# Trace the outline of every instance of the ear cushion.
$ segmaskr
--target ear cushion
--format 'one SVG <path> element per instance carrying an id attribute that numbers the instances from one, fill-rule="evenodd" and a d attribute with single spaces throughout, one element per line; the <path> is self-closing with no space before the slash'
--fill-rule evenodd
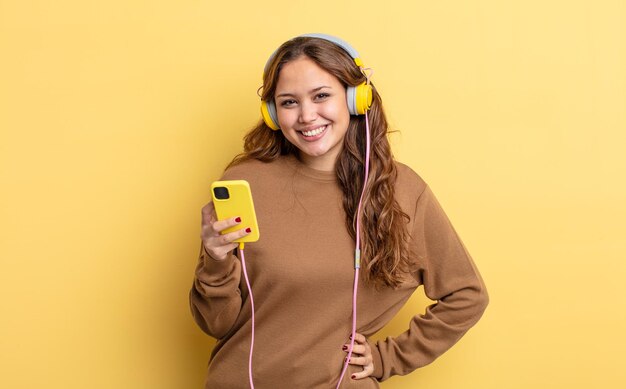
<path id="1" fill-rule="evenodd" d="M 261 112 L 263 119 L 267 126 L 274 130 L 279 130 L 276 107 L 273 99 L 269 101 L 262 101 L 261 106 Z"/>
<path id="2" fill-rule="evenodd" d="M 356 107 L 357 98 L 356 93 L 357 95 L 357 90 L 355 87 L 351 86 L 346 89 L 346 95 L 349 113 L 352 115 L 357 115 L 357 105 Z"/>

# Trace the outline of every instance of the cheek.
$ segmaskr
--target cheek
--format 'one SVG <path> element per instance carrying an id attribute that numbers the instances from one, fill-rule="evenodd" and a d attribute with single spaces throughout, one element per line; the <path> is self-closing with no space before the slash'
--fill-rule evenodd
<path id="1" fill-rule="evenodd" d="M 345 105 L 337 105 L 333 106 L 332 111 L 328 113 L 333 117 L 335 122 L 340 123 L 345 125 L 349 122 L 350 116 L 348 109 L 347 104 Z"/>
<path id="2" fill-rule="evenodd" d="M 349 120 L 349 113 L 348 109 L 347 104 L 342 101 L 340 103 L 334 104 L 329 104 L 324 106 L 322 110 L 320 110 L 320 114 L 330 119 L 331 118 L 336 122 L 341 122 Z"/>
<path id="3" fill-rule="evenodd" d="M 294 114 L 294 110 L 290 110 L 278 109 L 277 112 L 277 117 L 279 124 L 281 128 L 289 127 L 294 123 L 297 118 Z"/>

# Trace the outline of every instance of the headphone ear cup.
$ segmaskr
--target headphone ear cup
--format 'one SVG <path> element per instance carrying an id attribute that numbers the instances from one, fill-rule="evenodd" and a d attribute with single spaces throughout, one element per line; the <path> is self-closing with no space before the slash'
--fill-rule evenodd
<path id="1" fill-rule="evenodd" d="M 280 128 L 278 124 L 277 113 L 274 101 L 270 100 L 271 101 L 262 101 L 261 106 L 261 113 L 264 121 L 266 125 L 275 131 Z"/>
<path id="2" fill-rule="evenodd" d="M 348 106 L 349 111 L 351 115 L 363 115 L 371 107 L 372 99 L 372 90 L 371 85 L 367 85 L 365 82 L 355 87 L 353 86 L 348 87 L 346 91 L 347 100 Z"/>
<path id="3" fill-rule="evenodd" d="M 370 109 L 372 102 L 373 95 L 372 94 L 372 86 L 365 83 L 362 83 L 356 87 L 356 103 L 355 101 L 356 110 L 359 115 L 363 115 L 367 111 Z"/>

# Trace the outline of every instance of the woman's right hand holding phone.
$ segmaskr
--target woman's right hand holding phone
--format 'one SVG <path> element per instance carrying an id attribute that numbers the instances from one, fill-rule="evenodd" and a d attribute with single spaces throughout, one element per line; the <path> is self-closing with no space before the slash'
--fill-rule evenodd
<path id="1" fill-rule="evenodd" d="M 213 202 L 210 202 L 202 208 L 202 217 L 201 238 L 205 249 L 212 258 L 219 261 L 225 260 L 229 252 L 235 249 L 239 245 L 235 240 L 247 235 L 251 232 L 250 228 L 241 229 L 222 235 L 221 231 L 237 225 L 241 223 L 240 217 L 235 217 L 219 221 L 217 218 Z"/>

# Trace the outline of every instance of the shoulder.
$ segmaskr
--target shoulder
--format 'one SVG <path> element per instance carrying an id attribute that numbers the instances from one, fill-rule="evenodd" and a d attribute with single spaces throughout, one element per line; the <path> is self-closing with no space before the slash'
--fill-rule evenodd
<path id="1" fill-rule="evenodd" d="M 427 187 L 428 185 L 422 177 L 410 167 L 398 161 L 394 161 L 397 173 L 396 179 L 395 190 L 396 198 L 397 200 L 405 211 L 410 211 L 414 207 L 417 200 Z"/>
<path id="2" fill-rule="evenodd" d="M 260 169 L 264 169 L 265 163 L 255 159 L 247 159 L 249 160 L 241 161 L 234 165 L 228 167 L 224 172 L 222 178 L 224 180 L 246 179 L 252 172 Z"/>
<path id="3" fill-rule="evenodd" d="M 282 156 L 274 160 L 265 162 L 255 159 L 249 159 L 240 162 L 227 168 L 222 176 L 221 180 L 247 180 L 251 185 L 254 183 L 258 184 L 271 182 L 286 174 L 290 170 L 286 156 Z"/>

